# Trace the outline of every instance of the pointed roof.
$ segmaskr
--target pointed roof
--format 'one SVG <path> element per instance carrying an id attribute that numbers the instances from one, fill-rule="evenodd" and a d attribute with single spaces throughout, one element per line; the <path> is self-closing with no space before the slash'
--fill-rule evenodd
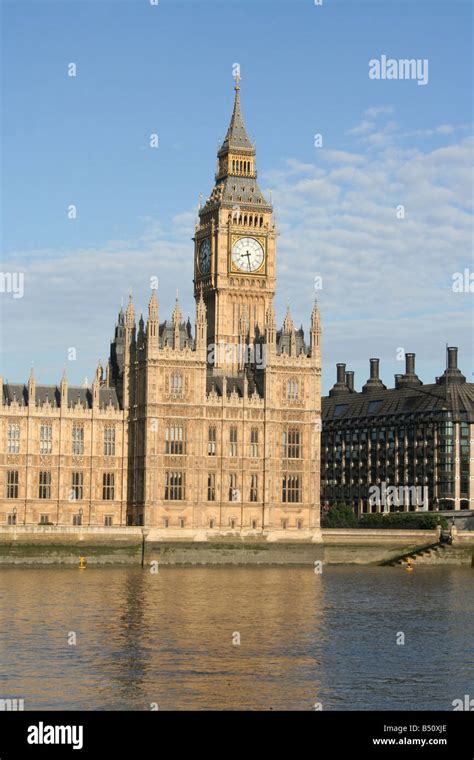
<path id="1" fill-rule="evenodd" d="M 275 311 L 273 303 L 273 301 L 271 301 L 267 309 L 266 314 L 266 324 L 270 326 L 275 326 L 276 322 Z"/>
<path id="2" fill-rule="evenodd" d="M 235 87 L 235 95 L 233 112 L 229 126 L 225 138 L 218 154 L 219 154 L 235 149 L 255 152 L 255 148 L 248 136 L 241 111 L 240 98 L 240 87 L 237 80 Z"/>
<path id="3" fill-rule="evenodd" d="M 135 321 L 135 309 L 133 303 L 132 295 L 130 292 L 129 297 L 129 302 L 127 306 L 126 313 L 126 321 L 128 326 L 133 326 L 133 325 Z"/>
<path id="4" fill-rule="evenodd" d="M 148 309 L 149 320 L 157 320 L 158 316 L 158 304 L 155 287 L 152 291 L 149 302 Z"/>
<path id="5" fill-rule="evenodd" d="M 313 329 L 319 327 L 320 323 L 320 317 L 317 299 L 315 299 L 314 302 L 311 314 L 311 325 Z"/>
<path id="6" fill-rule="evenodd" d="M 293 320 L 291 314 L 290 307 L 288 304 L 287 309 L 287 310 L 283 324 L 283 331 L 286 333 L 290 333 L 294 332 L 294 325 Z"/>
<path id="7" fill-rule="evenodd" d="M 202 320 L 205 320 L 206 316 L 206 306 L 203 297 L 203 292 L 202 285 L 200 289 L 200 294 L 199 298 L 197 302 L 196 313 L 197 311 L 197 317 Z"/>
<path id="8" fill-rule="evenodd" d="M 172 320 L 173 324 L 178 325 L 180 325 L 182 316 L 179 301 L 178 291 L 177 290 L 176 295 L 175 306 L 172 315 Z"/>

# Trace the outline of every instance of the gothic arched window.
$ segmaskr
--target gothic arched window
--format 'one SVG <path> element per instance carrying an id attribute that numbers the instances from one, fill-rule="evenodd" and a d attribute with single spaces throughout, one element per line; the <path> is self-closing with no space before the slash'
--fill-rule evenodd
<path id="1" fill-rule="evenodd" d="M 183 379 L 181 373 L 172 373 L 170 380 L 170 389 L 172 393 L 180 393 L 183 388 Z"/>
<path id="2" fill-rule="evenodd" d="M 291 379 L 287 381 L 287 400 L 298 400 L 299 388 L 297 379 Z"/>

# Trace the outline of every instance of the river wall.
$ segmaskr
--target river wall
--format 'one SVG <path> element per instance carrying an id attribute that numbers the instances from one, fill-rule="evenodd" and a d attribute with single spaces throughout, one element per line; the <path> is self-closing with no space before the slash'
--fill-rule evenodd
<path id="1" fill-rule="evenodd" d="M 0 566 L 61 564 L 78 566 L 82 556 L 86 565 L 148 565 L 155 561 L 162 565 L 313 565 L 317 560 L 329 564 L 382 564 L 413 551 L 436 544 L 438 537 L 437 531 L 399 530 L 324 529 L 317 534 L 296 540 L 289 538 L 282 539 L 281 533 L 261 536 L 232 534 L 204 534 L 184 535 L 178 533 L 163 535 L 163 531 L 151 531 L 137 527 L 117 528 L 60 527 L 50 526 L 2 526 L 0 530 Z M 452 563 L 472 565 L 474 548 L 474 532 L 466 531 L 457 535 L 450 555 Z"/>

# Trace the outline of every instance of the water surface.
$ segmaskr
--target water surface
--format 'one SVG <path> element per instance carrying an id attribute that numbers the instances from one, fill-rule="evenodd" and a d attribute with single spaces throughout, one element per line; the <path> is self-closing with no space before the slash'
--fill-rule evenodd
<path id="1" fill-rule="evenodd" d="M 332 566 L 319 575 L 310 568 L 162 567 L 156 575 L 142 568 L 1 568 L 0 577 L 0 698 L 15 697 L 25 699 L 25 709 L 148 710 L 153 702 L 162 710 L 202 709 L 311 710 L 319 702 L 325 710 L 418 709 L 452 710 L 452 700 L 474 692 L 474 571 L 469 568 L 418 568 L 411 574 L 401 568 Z"/>

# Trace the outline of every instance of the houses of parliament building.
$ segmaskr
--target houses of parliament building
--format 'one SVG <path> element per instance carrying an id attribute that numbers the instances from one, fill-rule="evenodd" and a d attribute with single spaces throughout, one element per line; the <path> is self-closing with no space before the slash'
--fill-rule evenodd
<path id="1" fill-rule="evenodd" d="M 167 536 L 174 534 L 205 540 L 219 533 L 247 535 L 289 535 L 317 541 L 320 535 L 321 329 L 317 305 L 312 308 L 308 338 L 294 326 L 289 309 L 281 329 L 277 330 L 273 302 L 276 284 L 276 234 L 271 205 L 258 187 L 255 146 L 248 137 L 241 113 L 239 84 L 237 80 L 232 118 L 219 153 L 214 189 L 200 210 L 194 237 L 194 264 L 195 326 L 184 320 L 177 300 L 171 318 L 160 322 L 158 292 L 151 290 L 147 319 L 137 318 L 132 300 L 119 312 L 107 367 L 98 366 L 92 385 L 70 386 L 65 373 L 58 385 L 40 385 L 32 371 L 27 384 L 0 383 L 0 524 L 20 525 L 148 526 Z"/>

